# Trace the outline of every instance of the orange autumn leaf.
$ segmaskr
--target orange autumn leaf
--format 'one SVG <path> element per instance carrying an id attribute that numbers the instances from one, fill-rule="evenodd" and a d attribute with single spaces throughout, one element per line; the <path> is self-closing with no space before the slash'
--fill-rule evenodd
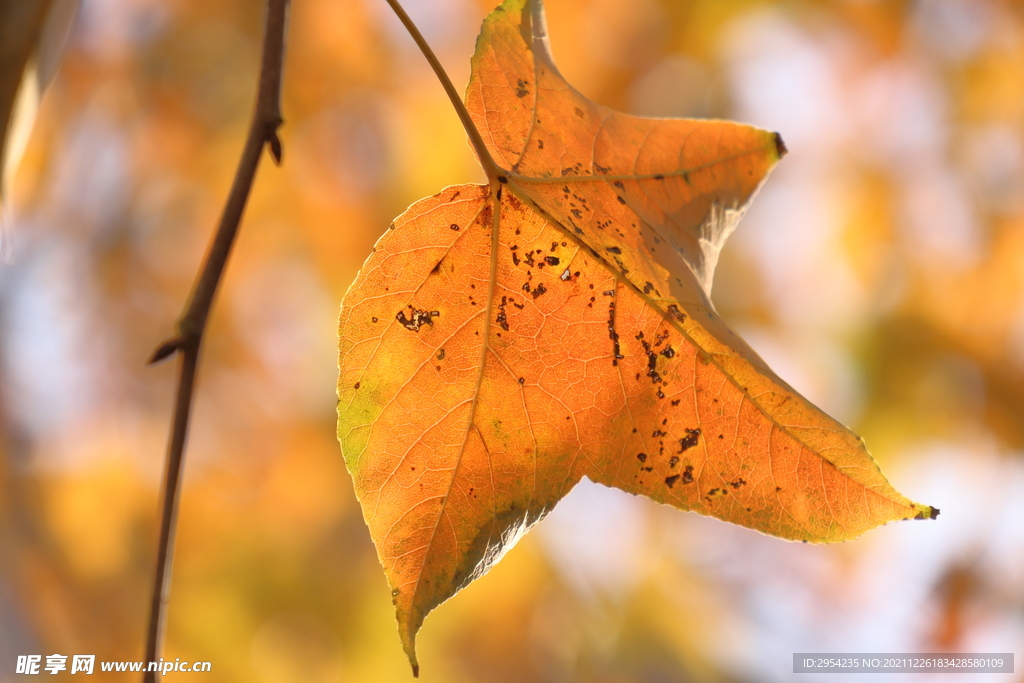
<path id="1" fill-rule="evenodd" d="M 451 187 L 410 207 L 381 238 L 343 301 L 340 319 L 339 438 L 365 517 L 392 590 L 403 644 L 416 672 L 415 637 L 427 613 L 483 573 L 584 476 L 601 483 L 788 539 L 825 542 L 848 540 L 889 521 L 934 517 L 938 510 L 908 501 L 890 486 L 858 437 L 790 389 L 717 315 L 709 296 L 719 251 L 755 191 L 785 150 L 778 135 L 732 122 L 641 118 L 609 110 L 584 98 L 563 80 L 550 58 L 540 0 L 508 0 L 484 21 L 465 102 L 490 156 L 492 183 Z"/>

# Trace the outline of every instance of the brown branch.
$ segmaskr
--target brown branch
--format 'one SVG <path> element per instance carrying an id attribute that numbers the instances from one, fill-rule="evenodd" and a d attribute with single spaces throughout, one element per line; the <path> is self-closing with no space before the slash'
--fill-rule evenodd
<path id="1" fill-rule="evenodd" d="M 287 15 L 289 0 L 268 0 L 266 27 L 255 110 L 246 142 L 219 225 L 196 281 L 187 306 L 177 325 L 177 335 L 159 346 L 150 359 L 153 364 L 179 351 L 182 358 L 169 443 L 161 509 L 161 526 L 145 653 L 146 664 L 160 659 L 170 579 L 183 458 L 201 344 L 208 317 L 232 247 L 264 147 L 268 146 L 276 163 L 281 163 L 282 148 L 276 131 L 281 124 L 280 97 Z M 155 683 L 155 672 L 145 672 L 143 683 Z"/>

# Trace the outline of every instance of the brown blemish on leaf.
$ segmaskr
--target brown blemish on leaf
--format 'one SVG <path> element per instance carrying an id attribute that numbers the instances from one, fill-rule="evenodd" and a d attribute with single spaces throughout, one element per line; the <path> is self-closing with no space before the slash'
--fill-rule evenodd
<path id="1" fill-rule="evenodd" d="M 406 309 L 400 310 L 396 315 L 396 320 L 407 329 L 411 331 L 418 332 L 423 325 L 433 325 L 432 317 L 436 317 L 436 312 L 428 312 L 410 305 L 406 307 L 409 312 L 407 316 Z"/>
<path id="2" fill-rule="evenodd" d="M 691 448 L 697 445 L 701 431 L 699 428 L 692 429 L 684 428 L 686 436 L 680 439 L 679 440 L 680 449 L 678 453 L 682 453 Z"/>
<path id="3" fill-rule="evenodd" d="M 498 306 L 499 310 L 496 319 L 497 324 L 502 327 L 503 330 L 508 331 L 509 329 L 505 308 L 508 302 L 507 296 L 503 296 L 501 302 Z"/>

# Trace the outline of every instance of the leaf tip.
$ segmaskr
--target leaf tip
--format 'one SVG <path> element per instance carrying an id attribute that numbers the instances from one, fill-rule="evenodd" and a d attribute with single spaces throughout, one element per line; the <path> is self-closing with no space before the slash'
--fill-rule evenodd
<path id="1" fill-rule="evenodd" d="M 414 650 L 411 645 L 406 651 L 409 661 L 411 667 L 412 675 L 415 679 L 419 677 L 420 667 Z"/>
<path id="2" fill-rule="evenodd" d="M 399 609 L 399 634 L 402 641 L 403 648 L 408 659 L 412 672 L 413 678 L 418 678 L 420 668 L 416 654 L 415 643 L 416 633 L 419 627 L 411 628 L 409 622 L 403 622 L 403 614 L 401 609 Z"/>
<path id="3" fill-rule="evenodd" d="M 780 159 L 785 156 L 789 152 L 780 134 L 776 132 L 774 135 L 774 140 L 778 156 Z"/>
<path id="4" fill-rule="evenodd" d="M 927 519 L 934 520 L 940 515 L 940 509 L 929 506 L 919 506 L 919 511 L 915 518 L 916 519 Z"/>

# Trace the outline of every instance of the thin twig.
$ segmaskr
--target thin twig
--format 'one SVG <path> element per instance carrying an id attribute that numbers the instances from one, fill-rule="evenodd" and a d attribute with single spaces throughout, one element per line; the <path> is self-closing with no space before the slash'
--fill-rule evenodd
<path id="1" fill-rule="evenodd" d="M 255 110 L 246 142 L 220 222 L 193 289 L 187 306 L 177 325 L 177 336 L 161 344 L 150 359 L 153 364 L 179 351 L 182 358 L 169 443 L 162 499 L 160 536 L 147 633 L 145 662 L 156 662 L 160 657 L 170 580 L 182 465 L 200 348 L 208 317 L 232 247 L 264 147 L 268 146 L 276 163 L 281 163 L 282 148 L 276 131 L 281 124 L 280 97 L 287 15 L 289 0 L 268 0 L 266 27 Z M 155 683 L 155 672 L 146 671 L 143 683 Z"/>

